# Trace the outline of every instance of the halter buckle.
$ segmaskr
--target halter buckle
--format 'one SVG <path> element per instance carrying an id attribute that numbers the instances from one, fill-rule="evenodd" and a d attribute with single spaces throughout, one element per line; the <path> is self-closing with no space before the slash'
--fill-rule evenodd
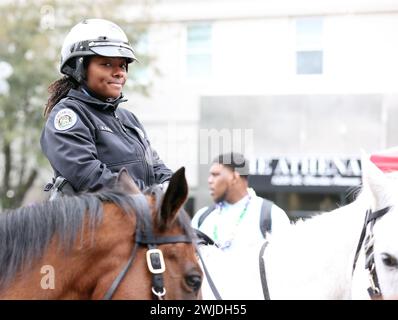
<path id="1" fill-rule="evenodd" d="M 146 253 L 147 264 L 149 271 L 153 274 L 159 274 L 165 272 L 166 269 L 163 255 L 161 250 L 157 249 L 149 249 Z"/>
<path id="2" fill-rule="evenodd" d="M 162 290 L 163 288 L 162 292 L 157 292 L 155 288 L 153 286 L 152 288 L 152 293 L 157 296 L 159 300 L 160 300 L 164 299 L 162 297 L 166 294 L 166 290 L 163 286 Z"/>
<path id="3" fill-rule="evenodd" d="M 380 295 L 380 290 L 376 285 L 373 276 L 374 264 L 373 264 L 370 270 L 368 268 L 368 278 L 370 283 L 370 287 L 373 291 L 373 294 L 376 295 Z"/>

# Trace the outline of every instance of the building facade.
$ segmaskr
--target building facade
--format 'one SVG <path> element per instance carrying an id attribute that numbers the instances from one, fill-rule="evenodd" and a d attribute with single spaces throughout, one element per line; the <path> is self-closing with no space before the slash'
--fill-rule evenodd
<path id="1" fill-rule="evenodd" d="M 353 0 L 349 1 L 321 0 L 262 1 L 258 0 L 166 0 L 153 2 L 145 7 L 130 5 L 125 15 L 133 24 L 140 22 L 149 23 L 148 31 L 139 47 L 156 59 L 154 65 L 141 75 L 140 81 L 153 84 L 149 98 L 129 93 L 129 105 L 144 124 L 153 144 L 167 164 L 174 170 L 181 166 L 186 166 L 191 193 L 190 214 L 211 202 L 207 188 L 207 174 L 211 159 L 219 153 L 234 150 L 244 152 L 252 163 L 251 183 L 258 193 L 272 199 L 294 217 L 310 211 L 328 210 L 347 202 L 360 181 L 360 151 L 370 152 L 398 145 L 398 133 L 395 124 L 398 111 L 398 1 L 376 0 Z"/>

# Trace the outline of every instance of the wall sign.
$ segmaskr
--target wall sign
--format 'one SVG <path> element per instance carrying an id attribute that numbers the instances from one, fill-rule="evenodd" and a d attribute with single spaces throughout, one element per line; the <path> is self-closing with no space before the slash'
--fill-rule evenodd
<path id="1" fill-rule="evenodd" d="M 292 189 L 311 192 L 323 192 L 327 191 L 336 192 L 344 192 L 347 188 L 359 186 L 361 182 L 361 164 L 359 158 L 351 157 L 320 157 L 313 156 L 309 157 L 289 157 L 267 158 L 257 158 L 250 161 L 250 182 L 256 189 L 265 191 L 292 190 Z"/>

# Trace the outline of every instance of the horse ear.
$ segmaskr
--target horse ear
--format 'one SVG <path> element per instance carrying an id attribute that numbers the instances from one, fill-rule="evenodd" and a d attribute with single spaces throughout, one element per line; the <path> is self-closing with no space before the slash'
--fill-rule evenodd
<path id="1" fill-rule="evenodd" d="M 134 181 L 128 173 L 127 169 L 123 167 L 119 172 L 117 178 L 116 182 L 117 186 L 127 193 L 131 194 L 135 194 L 140 193 L 140 191 Z"/>
<path id="2" fill-rule="evenodd" d="M 362 172 L 363 190 L 369 190 L 374 200 L 375 209 L 379 209 L 387 205 L 388 205 L 389 193 L 389 182 L 385 174 L 371 161 L 369 156 L 362 152 L 361 158 Z"/>
<path id="3" fill-rule="evenodd" d="M 162 224 L 166 225 L 173 221 L 177 216 L 179 210 L 185 202 L 188 196 L 188 185 L 185 176 L 185 169 L 186 168 L 182 167 L 174 173 L 170 180 L 169 185 L 165 194 L 163 200 L 161 207 L 161 214 Z"/>

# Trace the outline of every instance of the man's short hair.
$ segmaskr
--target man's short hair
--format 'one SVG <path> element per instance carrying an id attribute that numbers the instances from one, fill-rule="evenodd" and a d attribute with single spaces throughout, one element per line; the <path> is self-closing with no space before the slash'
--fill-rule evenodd
<path id="1" fill-rule="evenodd" d="M 213 160 L 213 163 L 218 163 L 230 168 L 233 171 L 235 171 L 239 173 L 242 177 L 247 178 L 249 174 L 249 161 L 240 153 L 231 152 L 229 153 L 221 154 Z"/>

